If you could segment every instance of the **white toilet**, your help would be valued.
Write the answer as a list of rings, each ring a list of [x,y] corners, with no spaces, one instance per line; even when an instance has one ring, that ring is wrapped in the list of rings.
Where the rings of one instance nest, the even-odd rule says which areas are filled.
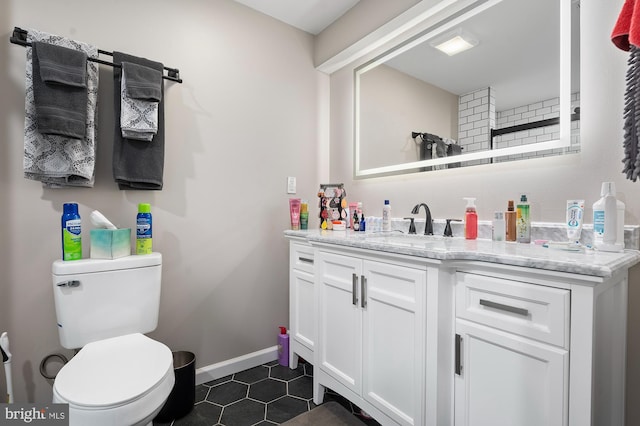
[[[54,261],[52,268],[54,297],[60,342],[65,348],[81,350],[57,373],[53,388],[53,403],[68,403],[70,426],[100,426],[149,425],[158,413],[172,390],[175,381],[172,352],[168,347],[143,335],[157,327],[160,297],[162,256],[158,252],[149,255],[131,256],[111,260],[89,259],[74,261]]]

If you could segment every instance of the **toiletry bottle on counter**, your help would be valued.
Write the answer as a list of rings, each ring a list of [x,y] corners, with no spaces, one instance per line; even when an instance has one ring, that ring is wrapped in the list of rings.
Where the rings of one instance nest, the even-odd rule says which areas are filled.
[[[280,333],[278,336],[277,347],[278,345],[278,361],[280,365],[285,366],[289,366],[289,337],[286,327],[280,326]]]
[[[139,255],[152,254],[152,216],[150,210],[150,204],[146,203],[140,203],[138,206],[138,211],[136,223],[136,254]]]
[[[506,228],[505,224],[504,213],[500,211],[501,212],[494,212],[494,219],[492,225],[492,233],[493,241],[505,241],[505,230]]]
[[[391,231],[391,207],[389,201],[390,200],[384,200],[384,203],[382,215],[382,231]]]
[[[306,200],[302,200],[300,207],[300,229],[303,230],[307,230],[308,228],[308,220],[309,216],[308,209],[308,204]]]
[[[516,230],[517,214],[514,207],[514,201],[509,199],[507,211],[505,213],[505,240],[515,242],[517,238],[516,235]]]
[[[353,231],[359,231],[360,220],[358,211],[357,207],[356,207],[353,212],[352,217],[352,227]]]
[[[521,243],[531,243],[531,231],[530,212],[530,208],[529,204],[527,200],[527,196],[523,194],[521,197],[520,201],[517,205],[516,212],[517,210],[517,241]]]
[[[364,212],[361,208],[360,215],[359,232],[365,232],[366,230],[366,221],[364,213]]]
[[[477,238],[478,224],[478,218],[475,203],[475,198],[468,197],[463,199],[467,201],[465,214],[465,218],[464,231],[466,239],[474,240]]]
[[[78,212],[78,207],[77,203],[65,203],[63,206],[63,213],[61,218],[62,234],[62,260],[67,261],[82,259],[81,228],[81,218]]]
[[[620,202],[621,209],[618,208],[618,201],[615,197],[615,182],[603,182],[601,189],[601,197],[593,206],[594,245],[598,250],[607,251],[622,251],[624,247],[624,204]],[[621,216],[622,232],[619,232],[618,217]],[[619,233],[623,235],[618,242]],[[618,211],[621,210],[621,215]]]

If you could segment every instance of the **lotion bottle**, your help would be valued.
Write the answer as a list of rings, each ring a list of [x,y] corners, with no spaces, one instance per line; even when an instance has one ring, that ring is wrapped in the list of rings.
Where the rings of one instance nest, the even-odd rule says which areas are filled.
[[[517,238],[516,235],[516,228],[517,214],[514,207],[514,201],[509,199],[508,203],[508,207],[505,213],[505,225],[506,231],[505,240],[508,241],[515,242]]]
[[[389,203],[389,200],[384,200],[384,203],[382,215],[382,231],[391,231],[391,207]]]
[[[624,247],[624,241],[618,242],[618,223],[619,210],[621,210],[622,222],[624,221],[624,204],[621,205],[621,209],[618,208],[618,202],[615,197],[615,182],[603,182],[601,188],[601,197],[593,206],[594,245],[598,250],[607,251],[622,251]],[[624,224],[622,223],[622,235]]]
[[[527,200],[527,196],[523,194],[518,204],[516,209],[517,213],[517,241],[521,243],[531,243],[531,233],[530,210],[530,206]]]
[[[467,202],[465,214],[465,239],[475,240],[477,238],[478,224],[478,218],[475,203],[475,198],[467,197],[464,198]]]

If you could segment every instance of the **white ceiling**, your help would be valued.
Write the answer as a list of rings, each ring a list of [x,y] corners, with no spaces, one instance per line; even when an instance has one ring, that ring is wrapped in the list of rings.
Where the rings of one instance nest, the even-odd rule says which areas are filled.
[[[318,34],[356,4],[360,0],[235,0],[235,1],[309,33],[316,35]]]

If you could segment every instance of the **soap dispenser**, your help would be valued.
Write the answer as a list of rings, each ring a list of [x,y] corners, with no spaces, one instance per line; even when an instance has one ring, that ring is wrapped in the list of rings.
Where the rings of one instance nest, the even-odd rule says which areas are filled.
[[[475,203],[475,198],[467,197],[463,199],[467,201],[465,216],[465,224],[464,231],[466,239],[474,240],[477,238],[478,226],[478,220],[476,208]]]

